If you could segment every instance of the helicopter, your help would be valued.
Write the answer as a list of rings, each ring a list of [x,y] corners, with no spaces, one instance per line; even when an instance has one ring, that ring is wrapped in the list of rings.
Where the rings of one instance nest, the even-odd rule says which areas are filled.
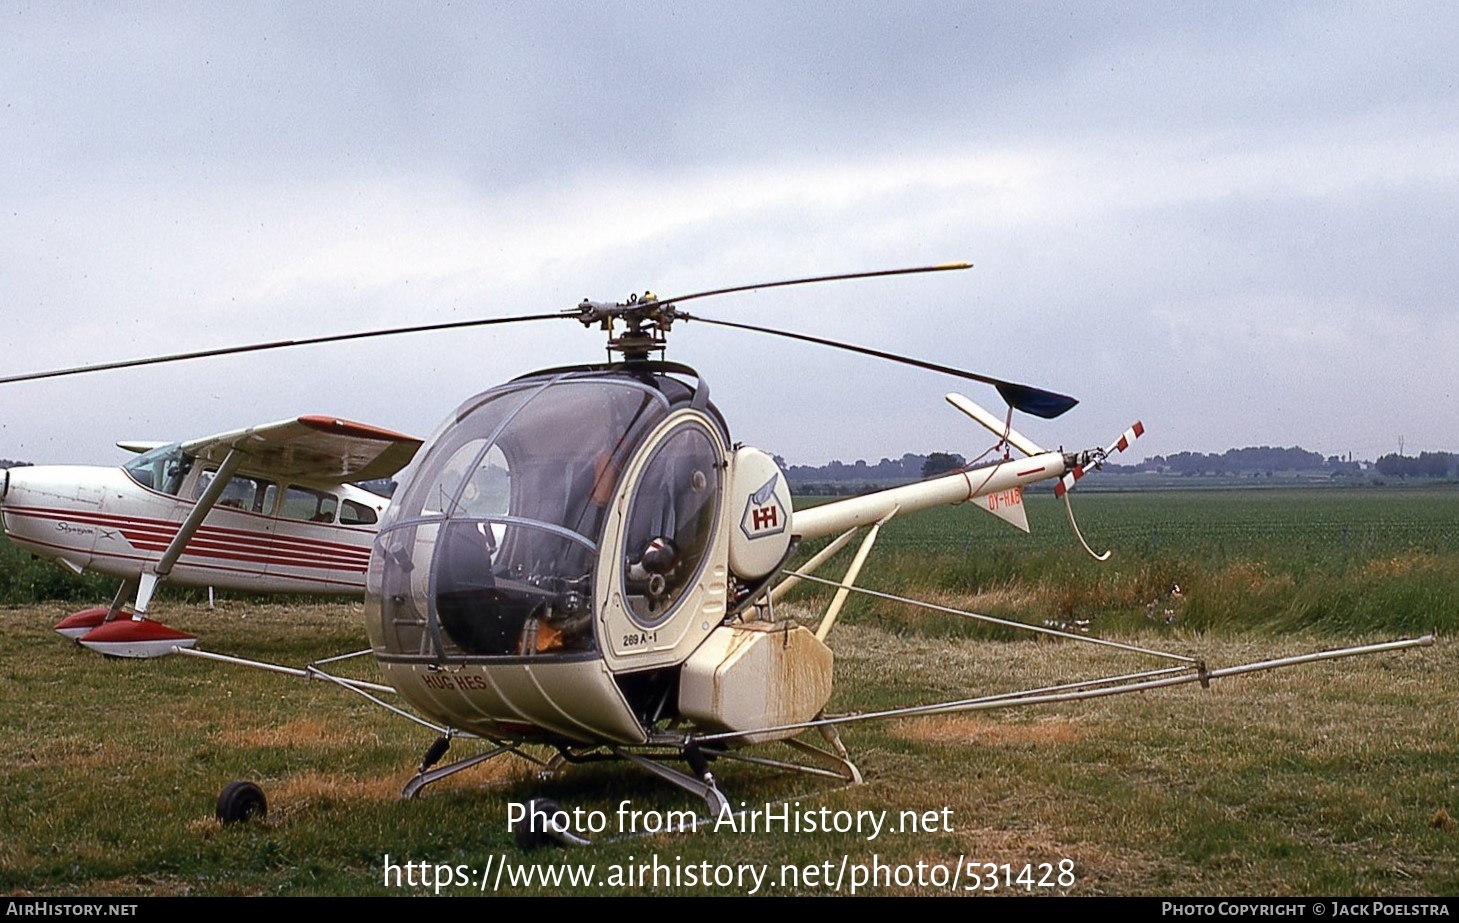
[[[840,341],[688,314],[685,302],[737,292],[840,280],[966,269],[969,263],[952,264],[814,277],[704,291],[660,300],[650,292],[618,302],[586,301],[567,311],[402,328],[166,356],[0,379],[10,381],[432,329],[568,318],[607,333],[608,361],[541,370],[514,378],[463,401],[415,453],[377,527],[365,579],[365,629],[383,684],[344,678],[322,663],[298,671],[189,648],[176,652],[329,680],[401,713],[438,733],[401,795],[411,798],[439,780],[503,755],[521,757],[549,773],[596,760],[624,760],[697,797],[716,815],[730,809],[713,770],[718,760],[737,760],[856,783],[862,778],[838,730],[856,721],[1075,700],[1213,679],[1298,663],[1433,643],[1429,637],[1215,669],[1192,657],[924,604],[928,608],[1165,659],[1165,667],[1050,687],[851,715],[831,714],[835,657],[826,642],[851,592],[915,603],[856,585],[885,523],[939,506],[969,502],[1026,532],[1023,490],[1053,480],[1081,546],[1098,560],[1075,523],[1068,496],[1079,480],[1144,434],[1138,421],[1109,444],[1076,451],[1046,449],[1011,426],[1014,411],[1054,420],[1078,403],[1068,395]],[[798,509],[774,455],[736,442],[695,369],[663,358],[671,330],[694,321],[851,351],[993,386],[1009,408],[1001,417],[957,393],[946,400],[997,438],[992,460],[905,485]],[[827,584],[836,591],[814,628],[777,615],[776,604],[805,580]],[[240,780],[222,790],[217,813],[226,823],[262,814],[267,801],[257,784]],[[521,845],[578,841],[566,825],[552,819],[517,830]],[[859,536],[861,541],[840,579],[817,572]],[[454,741],[484,741],[484,750],[442,765]],[[827,538],[829,543],[794,568],[789,564],[801,545]],[[791,750],[790,758],[765,757],[757,748],[774,742]],[[408,709],[381,701],[384,694],[398,695]]]

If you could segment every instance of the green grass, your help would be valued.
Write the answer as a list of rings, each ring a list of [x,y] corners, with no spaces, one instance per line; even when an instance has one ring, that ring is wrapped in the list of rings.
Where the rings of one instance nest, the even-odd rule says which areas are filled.
[[[10,609],[0,641],[0,830],[0,892],[11,894],[391,894],[382,881],[382,859],[479,866],[502,857],[528,866],[591,862],[601,868],[646,860],[810,865],[833,861],[900,863],[1076,863],[1072,894],[1452,894],[1459,885],[1459,835],[1445,819],[1459,812],[1452,781],[1459,740],[1454,721],[1459,653],[1449,644],[1195,686],[1061,706],[852,725],[842,732],[867,781],[849,789],[754,766],[719,764],[721,784],[733,800],[789,799],[835,810],[950,810],[951,831],[884,835],[873,843],[849,834],[701,833],[521,854],[504,827],[508,802],[545,794],[566,806],[614,813],[622,800],[641,810],[697,809],[688,798],[628,766],[576,766],[559,778],[540,782],[521,764],[503,763],[467,773],[409,803],[395,797],[433,736],[334,688],[197,660],[111,661],[83,652],[48,631],[65,606]],[[1129,668],[1131,656],[1062,643],[953,640],[887,630],[851,619],[831,636],[838,656],[835,710],[859,710],[992,691]],[[159,613],[169,624],[200,632],[210,648],[298,663],[358,645],[360,611],[349,605],[271,606],[232,604],[213,614],[174,607]],[[1213,667],[1331,646],[1332,638],[1297,634],[1258,640],[1176,631],[1168,646],[1201,653]],[[255,778],[271,797],[271,822],[224,829],[211,818],[217,791],[232,778]],[[538,888],[511,893],[606,893],[604,888]],[[625,893],[685,893],[666,886],[624,888]],[[875,893],[935,893],[935,889],[892,886]]]
[[[7,540],[0,540],[0,605],[17,605],[46,600],[96,601],[104,597],[108,599],[115,590],[117,581],[92,574],[78,576],[53,563],[31,556]]]
[[[503,857],[531,868],[593,863],[600,871],[644,862],[793,864],[860,863],[1075,863],[1076,883],[1057,893],[1163,895],[1451,895],[1459,892],[1459,801],[1452,778],[1459,751],[1459,651],[1445,638],[1456,616],[1459,491],[1289,491],[1075,497],[1085,535],[1116,556],[1099,566],[1074,549],[1053,499],[1030,497],[1031,537],[974,510],[956,507],[889,525],[862,582],[959,607],[1068,626],[1087,619],[1095,633],[1203,657],[1212,668],[1440,628],[1438,646],[1076,704],[850,725],[842,733],[867,782],[849,789],[750,765],[715,764],[733,802],[786,799],[835,810],[949,810],[952,830],[918,834],[704,833],[600,843],[580,850],[519,853],[505,827],[508,803],[539,795],[612,815],[623,800],[644,811],[697,808],[685,795],[627,766],[588,764],[542,782],[523,763],[489,763],[402,803],[396,796],[434,735],[333,687],[191,659],[113,662],[82,651],[49,630],[76,602],[27,603],[0,612],[0,893],[46,895],[423,893],[383,885],[382,859],[480,867]],[[1149,666],[1125,653],[985,631],[905,607],[856,597],[830,638],[837,657],[835,711],[867,710],[998,691]],[[295,665],[363,646],[360,605],[226,602],[215,613],[165,597],[155,614],[203,637],[206,648]],[[212,817],[217,791],[235,777],[258,780],[271,798],[270,822],[222,829]],[[738,893],[738,888],[536,886],[509,893]],[[941,893],[916,885],[870,888],[870,893]],[[809,599],[786,608],[813,621]],[[363,677],[375,672],[368,658],[353,667]]]
[[[906,595],[932,594],[997,615],[1029,621],[1089,622],[1101,631],[1160,631],[1167,619],[1199,631],[1280,633],[1298,631],[1343,635],[1355,632],[1451,632],[1459,628],[1459,487],[1418,489],[1290,489],[1101,493],[1075,497],[1075,510],[1085,536],[1097,550],[1111,549],[1114,557],[1102,566],[1090,561],[1070,534],[1061,502],[1047,495],[1026,497],[1032,534],[1024,534],[969,506],[948,507],[887,524],[862,583]],[[921,616],[863,602],[856,606],[888,627]],[[941,632],[964,633],[970,630],[937,617]],[[1182,598],[1172,602],[1168,590],[1179,585]],[[834,564],[823,575],[841,573]]]

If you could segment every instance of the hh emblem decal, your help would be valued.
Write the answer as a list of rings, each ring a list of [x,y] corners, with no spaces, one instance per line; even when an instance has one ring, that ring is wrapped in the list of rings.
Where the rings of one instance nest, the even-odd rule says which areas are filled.
[[[789,525],[790,513],[775,492],[780,475],[777,473],[749,497],[740,525],[742,531],[748,539],[752,540],[784,532]]]

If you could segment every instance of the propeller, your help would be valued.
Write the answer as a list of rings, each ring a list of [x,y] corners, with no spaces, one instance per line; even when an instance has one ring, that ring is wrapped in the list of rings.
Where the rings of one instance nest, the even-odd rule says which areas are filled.
[[[278,349],[408,334],[567,318],[588,324],[601,323],[610,328],[614,320],[624,320],[633,335],[642,336],[641,325],[648,324],[666,332],[675,320],[693,321],[789,338],[853,352],[992,385],[1010,406],[1037,416],[1053,419],[1076,405],[1077,399],[1050,391],[863,346],[783,330],[689,315],[678,311],[677,304],[725,294],[827,282],[968,269],[971,263],[956,262],[925,266],[806,277],[706,290],[663,299],[647,294],[622,303],[581,302],[574,310],[406,326],[306,338],[270,341],[55,369],[0,377],[0,385],[113,370]]]

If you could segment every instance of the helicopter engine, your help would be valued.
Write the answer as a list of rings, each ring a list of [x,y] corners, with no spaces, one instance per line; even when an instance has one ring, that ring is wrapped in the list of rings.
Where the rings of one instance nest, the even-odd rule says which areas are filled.
[[[778,570],[792,547],[790,494],[775,460],[757,449],[731,446],[727,427],[695,373],[681,364],[641,361],[536,373],[497,387],[464,403],[436,432],[406,471],[378,535],[369,571],[366,621],[373,649],[389,682],[420,711],[448,725],[494,738],[536,739],[557,744],[651,744],[655,734],[688,725],[728,732],[806,720],[821,710],[831,693],[831,651],[804,628],[741,621],[739,615]],[[759,742],[775,735],[749,735],[732,743]]]

